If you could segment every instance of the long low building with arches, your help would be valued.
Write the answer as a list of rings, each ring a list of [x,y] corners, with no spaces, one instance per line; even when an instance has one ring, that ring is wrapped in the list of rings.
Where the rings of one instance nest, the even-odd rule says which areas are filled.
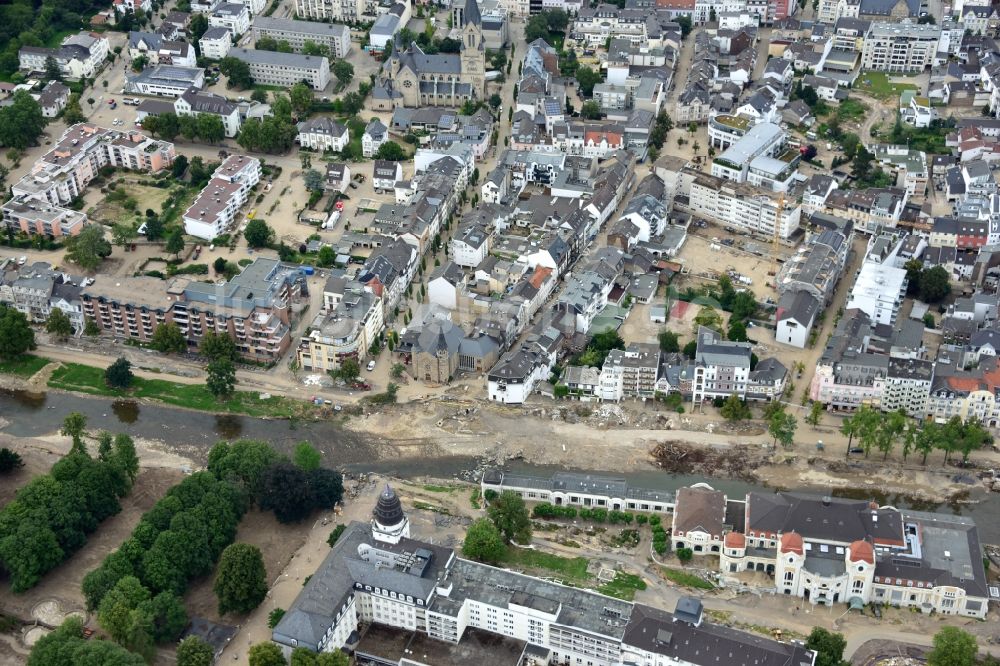
[[[544,478],[493,469],[483,474],[482,491],[513,491],[527,502],[547,502],[554,505],[672,515],[669,538],[673,550],[690,549],[694,556],[711,555],[719,556],[719,571],[724,581],[737,581],[744,572],[758,572],[772,578],[775,592],[825,605],[846,604],[854,608],[873,602],[923,611],[985,619],[989,601],[1000,597],[1000,590],[987,584],[978,532],[974,521],[966,517],[881,506],[875,502],[787,492],[751,492],[735,499],[703,482],[674,491],[639,488],[618,477],[562,472]]]

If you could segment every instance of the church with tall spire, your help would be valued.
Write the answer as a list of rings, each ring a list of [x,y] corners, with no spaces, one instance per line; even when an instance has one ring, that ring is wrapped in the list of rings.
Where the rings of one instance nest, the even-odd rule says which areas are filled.
[[[387,110],[398,106],[411,107],[436,106],[459,107],[469,100],[485,100],[485,45],[482,30],[482,17],[476,0],[458,0],[452,11],[452,26],[460,31],[461,45],[460,53],[427,53],[416,43],[407,44],[397,43],[389,60],[383,65],[378,86],[374,92],[376,107]]]

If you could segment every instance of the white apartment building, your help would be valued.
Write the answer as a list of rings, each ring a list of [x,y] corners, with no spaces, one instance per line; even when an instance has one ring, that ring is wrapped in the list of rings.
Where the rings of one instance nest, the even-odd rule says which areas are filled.
[[[301,147],[314,150],[340,152],[346,147],[350,140],[349,131],[346,126],[328,117],[318,116],[307,121],[299,123],[297,127],[298,131],[297,140]]]
[[[231,138],[237,136],[241,127],[241,120],[238,106],[224,97],[210,93],[199,91],[192,87],[174,101],[174,110],[177,116],[183,116],[207,114],[219,116],[225,129],[225,136]]]
[[[698,172],[688,171],[687,176],[693,176],[690,188],[689,205],[691,212],[711,218],[723,225],[765,236],[769,238],[773,237],[776,227],[780,238],[788,238],[800,225],[801,207],[795,200],[756,188],[747,184],[736,183]]]
[[[215,60],[220,60],[226,57],[232,47],[233,33],[228,27],[210,27],[203,35],[199,41],[199,45],[203,57]]]
[[[492,242],[492,235],[484,228],[478,225],[473,224],[460,228],[449,241],[449,256],[454,263],[460,266],[468,268],[478,267],[489,254]]]
[[[274,52],[233,47],[229,55],[247,63],[254,81],[259,84],[291,87],[304,80],[316,90],[324,90],[330,82],[329,60],[325,57],[288,53]]]
[[[237,0],[245,5],[250,13],[254,17],[254,21],[264,10],[268,0]]]
[[[749,379],[752,347],[753,343],[745,342],[724,341],[718,332],[700,326],[697,338],[697,350],[694,362],[694,374],[692,384],[692,402],[696,405],[719,398],[726,398],[734,394],[742,399],[746,396],[747,383]]]
[[[301,53],[307,41],[329,49],[329,58],[345,58],[349,52],[351,40],[349,27],[342,24],[274,18],[259,16],[253,20],[253,32],[255,42],[263,37],[269,37],[279,41],[286,41],[295,52]]]
[[[941,28],[935,25],[926,24],[874,22],[865,37],[862,53],[862,69],[887,72],[920,72],[932,65],[939,48]]]
[[[768,122],[763,122],[752,127],[741,137],[737,139],[720,155],[712,159],[711,176],[737,182],[748,182],[752,185],[773,191],[786,191],[795,174],[798,157],[797,153],[786,150],[787,135],[778,125]],[[792,158],[785,157],[785,153],[792,153]]]
[[[362,139],[362,151],[364,157],[373,158],[379,149],[388,139],[388,128],[376,118],[371,121],[366,127]]]
[[[242,35],[249,30],[250,24],[250,13],[246,5],[239,3],[225,3],[217,6],[213,12],[209,15],[209,27],[227,28],[236,36]]]
[[[169,65],[157,65],[132,76],[126,76],[126,92],[135,93],[151,96],[163,96],[176,97],[181,95],[190,88],[200,89],[204,87],[204,69],[184,67]]]
[[[626,397],[644,399],[653,397],[660,365],[659,345],[646,343],[630,343],[626,350],[613,350],[609,353],[601,370],[599,381],[600,399],[618,401]]]
[[[45,72],[47,58],[53,58],[64,76],[71,79],[94,78],[105,63],[110,50],[108,39],[97,33],[83,32],[64,38],[59,48],[50,48],[30,46],[22,46],[19,51],[19,69],[31,72]]]
[[[906,270],[867,260],[862,265],[855,283],[850,292],[845,309],[860,309],[876,324],[893,325],[906,294],[907,285]]]
[[[338,21],[347,23],[356,21],[362,18],[366,8],[366,2],[362,0],[295,0],[295,15],[301,19],[308,19],[316,21]]]
[[[261,165],[258,159],[242,155],[231,155],[215,171],[212,178],[183,216],[186,234],[210,241],[227,231],[233,224],[239,211],[249,198],[251,190],[259,181],[261,174]]]

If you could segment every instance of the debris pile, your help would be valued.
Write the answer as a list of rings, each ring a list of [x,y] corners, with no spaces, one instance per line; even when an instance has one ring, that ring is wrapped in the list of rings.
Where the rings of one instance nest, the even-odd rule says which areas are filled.
[[[755,479],[754,471],[766,462],[756,450],[744,445],[734,445],[724,449],[690,445],[684,442],[672,440],[657,444],[652,451],[652,455],[659,467],[668,473],[677,474],[697,474],[751,481]]]

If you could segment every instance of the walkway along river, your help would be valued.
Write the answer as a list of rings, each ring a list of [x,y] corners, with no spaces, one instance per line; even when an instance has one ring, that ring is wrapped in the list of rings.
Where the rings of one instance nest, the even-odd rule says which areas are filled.
[[[209,447],[221,439],[249,438],[266,440],[286,451],[303,439],[325,449],[332,445],[333,463],[351,472],[374,472],[406,478],[422,477],[451,478],[477,466],[477,460],[464,456],[378,460],[375,448],[359,435],[328,421],[295,422],[229,415],[216,415],[153,405],[57,392],[42,394],[0,390],[0,424],[5,424],[0,431],[10,436],[37,437],[58,431],[66,414],[76,411],[87,416],[89,428],[125,432],[135,437],[159,440],[196,458],[203,458]],[[872,496],[872,491],[859,489],[834,489],[833,495],[875,500],[898,507],[966,515],[976,520],[983,543],[1000,544],[1000,493],[986,494],[981,501],[938,503],[898,494]],[[640,486],[668,491],[702,480],[735,497],[751,490],[768,491],[766,486],[739,481],[666,474],[652,469],[616,475]],[[506,467],[519,472],[547,477],[560,468],[513,462]],[[829,488],[799,488],[803,491],[827,493]]]

